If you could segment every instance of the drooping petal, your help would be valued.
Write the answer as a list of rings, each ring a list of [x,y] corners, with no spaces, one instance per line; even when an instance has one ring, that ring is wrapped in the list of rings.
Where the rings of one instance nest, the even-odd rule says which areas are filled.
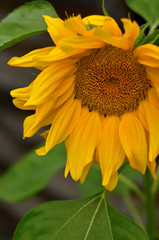
[[[58,144],[63,141],[69,136],[76,126],[81,113],[81,104],[79,100],[71,100],[69,101],[61,107],[60,111],[58,111],[53,120],[52,125],[49,131],[49,133],[47,137],[45,146],[35,151],[39,155],[44,155],[52,148],[57,144]]]
[[[159,120],[158,122],[159,116],[159,110],[152,104],[146,99],[140,103],[140,109],[142,109],[143,117],[144,118],[147,125],[147,127],[149,134],[149,161],[152,162],[154,161],[159,153]]]
[[[66,146],[67,150],[67,158],[69,165],[70,173],[72,177],[75,181],[79,180],[82,175],[83,172],[85,167],[93,161],[94,152],[97,145],[100,139],[101,135],[101,123],[98,112],[88,112],[90,111],[83,109],[87,112],[87,116],[79,118],[78,120],[78,124],[75,129],[69,137],[68,137]]]
[[[112,191],[116,186],[118,182],[118,173],[116,172],[110,179],[109,184],[106,186],[105,187],[107,190]]]
[[[58,108],[65,103],[68,99],[73,98],[73,94],[74,86],[72,85],[65,93],[61,92],[61,96],[60,94],[57,98],[53,98],[46,102],[38,106],[37,105],[36,112],[34,122],[30,125],[30,129],[29,127],[25,128],[25,127],[27,123],[25,119],[24,123],[24,136],[26,137],[30,137],[34,135],[41,127],[51,124],[57,113],[59,109]]]
[[[77,67],[76,66],[72,61],[62,61],[53,64],[42,71],[34,81],[34,84],[31,92],[30,97],[26,105],[39,105],[43,103],[48,100],[51,94],[57,87],[60,83],[65,77],[72,76],[76,70]]]
[[[156,161],[155,160],[151,162],[148,161],[148,167],[150,171],[153,178],[156,179]]]
[[[122,117],[121,122],[119,128],[119,135],[121,142],[123,148],[132,168],[136,169],[142,173],[143,174],[145,173],[147,162],[148,161],[147,154],[147,144],[146,140],[145,131],[141,123],[137,117],[135,116],[134,112],[128,112],[130,113],[125,113]]]
[[[81,53],[89,49],[99,48],[104,46],[105,44],[104,42],[99,39],[96,38],[92,36],[74,36],[76,37],[71,37],[63,39],[60,40],[58,44],[58,45],[62,51],[63,51],[67,54],[71,54],[72,51],[75,54]]]
[[[112,176],[116,173],[123,162],[125,157],[125,154],[121,145],[119,137],[119,125],[120,121],[118,116],[113,116],[105,118],[102,136],[101,140],[98,147],[99,157],[99,163],[101,168],[103,179],[102,186],[107,186]]]
[[[91,162],[84,167],[82,174],[80,178],[80,183],[82,184],[85,180],[89,171],[90,167],[93,165],[94,161],[93,159],[92,162]]]
[[[47,47],[43,48],[31,51],[31,52],[21,57],[14,57],[9,60],[8,65],[12,66],[23,67],[34,67],[38,69],[42,70],[48,66],[48,63],[44,62],[43,59],[44,58],[55,48],[53,47]],[[39,56],[41,60],[39,61],[38,62],[38,58]]]
[[[63,38],[68,38],[66,37],[74,36],[75,34],[69,30],[64,26],[64,21],[59,18],[53,18],[49,16],[43,15],[43,16],[48,27],[47,31],[48,31],[52,39],[57,46],[59,40]]]
[[[134,50],[134,54],[138,59],[139,63],[140,63],[144,65],[154,68],[159,68],[159,47],[155,45],[150,44],[147,44],[143,45],[139,47]]]

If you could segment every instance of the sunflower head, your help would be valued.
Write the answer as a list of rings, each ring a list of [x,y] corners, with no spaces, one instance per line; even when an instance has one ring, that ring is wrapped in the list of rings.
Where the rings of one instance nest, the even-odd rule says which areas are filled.
[[[75,181],[79,180],[84,181],[90,168],[94,162],[98,163],[101,169],[103,179],[102,183],[108,190],[112,190],[116,186],[118,179],[118,170],[125,159],[130,163],[131,168],[136,169],[144,174],[147,166],[155,179],[155,159],[159,152],[159,99],[158,95],[159,89],[159,48],[151,44],[147,44],[134,48],[134,44],[140,30],[137,23],[128,19],[120,19],[123,23],[124,34],[112,17],[94,15],[83,18],[79,15],[78,16],[69,18],[64,21],[58,18],[44,17],[48,27],[48,31],[55,45],[53,46],[35,50],[21,57],[15,57],[10,60],[8,64],[14,66],[39,68],[41,72],[33,82],[27,87],[17,89],[10,92],[14,98],[13,102],[18,108],[35,110],[34,114],[26,118],[24,122],[24,137],[31,137],[43,126],[50,126],[49,130],[45,131],[42,135],[46,140],[45,146],[35,151],[40,155],[44,155],[59,142],[65,141],[67,153],[67,160],[65,172],[66,177],[69,172]]]

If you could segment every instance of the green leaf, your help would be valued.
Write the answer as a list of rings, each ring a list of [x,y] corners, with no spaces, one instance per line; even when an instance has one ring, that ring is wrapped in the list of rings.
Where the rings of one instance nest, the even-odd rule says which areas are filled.
[[[4,174],[0,179],[0,198],[8,201],[15,202],[21,201],[31,196],[41,190],[46,186],[48,182],[54,174],[64,167],[65,164],[66,154],[64,143],[61,143],[53,148],[48,154],[44,156],[40,156],[36,155],[35,151],[32,151],[26,155],[21,159]]]
[[[84,183],[78,185],[79,189],[84,196],[88,196],[91,194],[95,194],[95,193],[103,190],[102,182],[102,178],[100,169],[97,164],[94,164],[91,168]],[[118,183],[116,187],[112,192],[112,193],[117,194],[123,196],[127,196],[129,195],[131,191],[129,187],[130,186],[125,185],[121,180],[120,182],[120,177]],[[122,170],[120,173],[121,174],[129,179],[129,180],[134,181],[136,181],[135,180],[139,174],[139,172],[131,169],[129,165],[126,165]]]
[[[142,44],[146,38],[145,32],[147,28],[148,28],[150,24],[148,23],[141,25],[140,28],[140,32],[135,41],[135,47],[142,45]]]
[[[147,236],[143,230],[136,224],[131,220],[118,212],[112,207],[106,198],[104,193],[100,193],[84,199],[69,201],[58,201],[48,202],[40,205],[32,209],[22,220],[19,224],[15,232],[13,240],[67,240],[65,239],[74,240],[119,240],[134,240],[138,239],[143,240],[148,240]]]
[[[42,15],[48,15],[54,17],[58,17],[57,13],[49,2],[39,0],[39,1],[29,2],[15,10],[0,22],[0,50],[2,50],[11,46],[20,41],[30,37],[47,31],[47,27]]]
[[[157,0],[125,0],[127,5],[128,5],[130,9],[131,9],[146,20],[146,21],[150,23],[151,31],[152,32],[156,29],[159,24],[159,1]]]
[[[151,43],[149,44],[154,44],[158,46],[159,46],[159,29],[158,29],[156,30],[152,33],[153,34],[148,35],[144,42],[142,43],[144,44]]]

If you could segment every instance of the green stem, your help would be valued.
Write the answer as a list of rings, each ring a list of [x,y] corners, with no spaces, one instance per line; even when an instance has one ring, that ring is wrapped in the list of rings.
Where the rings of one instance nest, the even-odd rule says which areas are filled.
[[[153,198],[155,198],[155,196],[157,192],[159,189],[159,166],[158,169],[156,171],[157,173],[156,180],[153,182],[151,191],[152,191]]]
[[[153,199],[154,199],[151,192],[152,180],[150,174],[151,173],[147,170],[143,178],[144,178],[144,186],[146,198],[145,201],[145,207],[147,219],[147,226],[146,226],[148,234],[151,240],[154,240],[154,231],[155,227],[154,210],[154,203]]]
[[[138,185],[136,185],[130,180],[128,178],[121,174],[119,174],[119,180],[129,187],[143,202],[145,201],[145,197],[143,192],[136,186]]]
[[[144,231],[145,229],[141,216],[139,215],[141,214],[139,214],[137,209],[133,201],[132,200],[131,196],[129,195],[127,196],[124,197],[125,204],[126,202],[127,208],[128,208],[130,213],[137,224],[141,226],[143,229]]]

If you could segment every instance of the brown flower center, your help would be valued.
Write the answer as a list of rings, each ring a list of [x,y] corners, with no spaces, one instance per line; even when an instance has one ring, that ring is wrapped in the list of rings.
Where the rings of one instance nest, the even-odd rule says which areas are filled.
[[[139,105],[139,103],[147,97],[148,89],[150,86],[150,81],[146,75],[145,67],[138,62],[136,57],[134,56],[132,52],[122,50],[122,49],[108,45],[102,48],[93,50],[89,56],[82,57],[78,63],[78,69],[76,73],[75,84],[75,97],[82,100],[82,106],[88,106],[89,110],[96,110],[100,113],[106,115],[117,115],[119,116],[126,112],[132,111],[136,110]]]

